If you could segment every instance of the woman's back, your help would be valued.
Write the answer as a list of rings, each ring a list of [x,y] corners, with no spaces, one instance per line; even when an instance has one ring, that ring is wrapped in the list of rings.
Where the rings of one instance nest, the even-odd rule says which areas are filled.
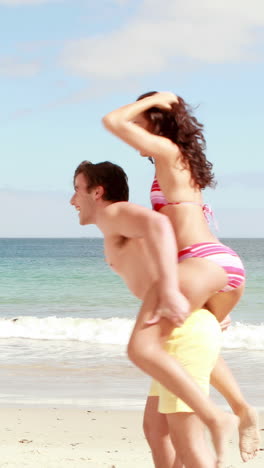
[[[156,163],[156,175],[151,188],[151,198],[153,210],[154,209],[168,216],[172,224],[176,237],[178,248],[181,249],[191,244],[203,242],[218,242],[217,238],[212,234],[208,224],[212,219],[210,207],[204,204],[200,188],[196,186],[192,179],[190,171],[181,164],[181,159],[177,153],[177,147],[175,144],[175,162],[170,164],[161,160]]]

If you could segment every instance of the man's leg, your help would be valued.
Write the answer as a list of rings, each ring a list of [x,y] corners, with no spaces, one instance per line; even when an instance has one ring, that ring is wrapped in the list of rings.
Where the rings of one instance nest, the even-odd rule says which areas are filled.
[[[171,438],[173,442],[176,453],[179,454],[182,463],[185,468],[212,468],[216,467],[216,459],[212,452],[209,448],[205,438],[204,426],[200,419],[193,413],[174,413],[166,415],[170,431]]]
[[[260,446],[260,438],[257,414],[254,408],[248,405],[243,396],[233,376],[222,357],[219,357],[211,375],[211,383],[226,399],[234,412],[239,418],[239,443],[242,460],[246,462],[254,458]],[[171,441],[167,420],[165,415],[158,412],[158,397],[154,396],[149,396],[146,403],[143,426],[145,435],[152,452],[153,459],[156,468],[175,468],[174,462],[176,455],[174,447]]]
[[[260,447],[260,438],[256,411],[246,402],[234,377],[222,358],[219,359],[212,373],[211,383],[224,397],[227,400],[234,412],[239,418],[240,453],[243,461],[253,459]],[[209,269],[201,270],[205,266],[200,262],[193,265],[193,261],[198,259],[189,259],[179,264],[180,289],[183,293],[190,301],[193,306],[199,304],[198,298],[204,297],[208,283],[208,275],[216,277]],[[215,294],[206,301],[206,308],[216,316],[219,321],[225,319],[227,314],[232,310],[242,296],[244,289],[244,283],[240,287],[228,292]],[[199,282],[194,279],[198,276],[197,268],[203,274],[205,291],[202,293]],[[207,260],[203,259],[204,263]]]
[[[146,438],[151,450],[155,468],[174,468],[175,458],[176,458],[175,449],[172,443],[170,436],[168,423],[166,415],[158,412],[158,404],[159,396],[149,396],[147,400],[144,414],[143,427]]]
[[[231,414],[225,413],[215,406],[212,402],[204,393],[173,357],[169,355],[163,348],[163,343],[171,331],[172,327],[168,320],[162,319],[156,324],[150,326],[146,325],[146,321],[153,317],[157,304],[157,286],[155,283],[148,293],[142,306],[129,342],[128,349],[128,355],[132,362],[168,389],[173,395],[177,394],[188,406],[192,408],[201,419],[209,428],[218,458],[219,466],[222,461],[225,449],[225,443],[230,433],[235,427],[237,423],[237,418]],[[214,321],[214,326],[210,328],[209,338],[211,339],[211,345],[216,346],[219,341],[219,336],[216,319],[207,310],[207,320]],[[203,323],[199,329],[199,334],[209,335],[203,331]],[[197,351],[200,350],[202,343],[197,340]],[[201,318],[199,314],[199,320],[197,320],[197,326]],[[213,327],[215,329],[215,334],[211,331]],[[182,326],[179,330],[184,333]],[[187,341],[184,346],[188,347]],[[192,316],[197,313],[199,312],[194,312]]]
[[[254,408],[247,403],[237,383],[223,358],[220,356],[211,374],[211,384],[222,394],[229,404],[233,411],[239,418],[239,443],[241,456],[244,462],[254,458],[260,446],[260,438],[257,414]]]

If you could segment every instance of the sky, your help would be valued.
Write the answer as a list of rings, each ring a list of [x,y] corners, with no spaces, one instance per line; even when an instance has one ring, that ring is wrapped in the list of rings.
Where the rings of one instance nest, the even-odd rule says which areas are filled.
[[[152,90],[171,91],[182,97],[195,108],[195,115],[204,125],[207,144],[207,158],[213,163],[215,176],[218,183],[215,190],[205,189],[204,197],[214,210],[219,226],[218,237],[264,237],[264,159],[263,155],[264,63],[264,1],[258,0],[136,0],[0,0],[0,237],[91,237],[101,235],[95,226],[79,227],[77,212],[68,204],[73,190],[72,180],[75,167],[85,159],[95,162],[109,160],[122,166],[128,174],[130,189],[130,201],[150,207],[149,194],[154,168],[147,160],[103,128],[101,120],[106,113],[120,106],[134,101],[141,93]]]

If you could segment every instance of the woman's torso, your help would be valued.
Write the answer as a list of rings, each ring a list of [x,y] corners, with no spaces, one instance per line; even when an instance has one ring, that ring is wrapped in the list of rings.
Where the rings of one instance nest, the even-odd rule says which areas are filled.
[[[160,195],[164,197],[164,206],[159,208],[159,212],[168,216],[172,224],[175,234],[179,251],[185,247],[196,243],[205,242],[214,242],[219,243],[218,239],[211,231],[208,222],[208,216],[206,216],[206,206],[203,201],[201,190],[192,182],[191,174],[189,170],[184,168],[179,158],[175,158],[175,164],[170,164],[162,160],[156,161],[156,177],[161,191]]]

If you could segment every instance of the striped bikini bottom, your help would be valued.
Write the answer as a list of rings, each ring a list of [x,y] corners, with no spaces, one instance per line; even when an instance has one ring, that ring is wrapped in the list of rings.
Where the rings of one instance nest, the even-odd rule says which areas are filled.
[[[245,270],[241,260],[237,254],[233,250],[226,246],[222,244],[214,243],[198,243],[187,247],[178,252],[178,259],[179,263],[186,259],[191,258],[205,258],[217,264],[223,268],[227,275],[228,281],[225,287],[218,292],[227,292],[237,288],[244,282],[245,278]]]

